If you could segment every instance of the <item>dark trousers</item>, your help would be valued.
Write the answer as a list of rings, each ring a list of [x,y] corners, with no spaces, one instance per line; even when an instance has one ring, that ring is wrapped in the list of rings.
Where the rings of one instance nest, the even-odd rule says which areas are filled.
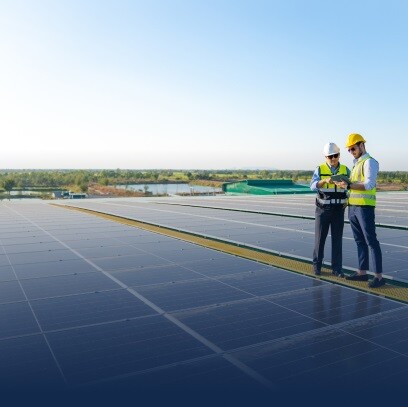
[[[313,267],[315,272],[321,270],[324,256],[324,248],[329,229],[331,230],[331,244],[332,248],[331,253],[331,263],[333,272],[340,273],[342,272],[342,241],[344,225],[344,209],[341,205],[324,208],[316,206],[315,215],[315,245],[313,255]]]
[[[349,219],[355,241],[357,246],[359,269],[369,271],[369,253],[371,252],[372,267],[371,271],[375,273],[382,273],[382,253],[380,245],[376,235],[375,222],[375,207],[371,206],[349,206]]]

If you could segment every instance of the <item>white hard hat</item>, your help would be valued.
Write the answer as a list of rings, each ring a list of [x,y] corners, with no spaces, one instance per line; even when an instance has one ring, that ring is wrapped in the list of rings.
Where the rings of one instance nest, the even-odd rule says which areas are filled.
[[[323,152],[325,156],[329,156],[331,155],[340,153],[340,149],[335,143],[331,142],[330,142],[324,145]]]

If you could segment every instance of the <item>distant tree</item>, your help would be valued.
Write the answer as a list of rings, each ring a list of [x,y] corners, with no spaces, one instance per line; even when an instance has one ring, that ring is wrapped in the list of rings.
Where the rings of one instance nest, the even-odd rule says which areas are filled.
[[[88,185],[84,183],[79,186],[81,191],[81,192],[86,193],[88,190]]]
[[[3,182],[3,186],[4,190],[8,192],[9,196],[10,194],[10,193],[15,186],[16,184],[14,179],[10,178],[6,178]]]

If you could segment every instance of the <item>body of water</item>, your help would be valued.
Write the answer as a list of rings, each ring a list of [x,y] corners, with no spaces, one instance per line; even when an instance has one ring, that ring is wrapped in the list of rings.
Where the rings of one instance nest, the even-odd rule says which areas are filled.
[[[33,191],[25,190],[23,191],[10,191],[10,195],[41,195],[41,192],[39,191]],[[52,192],[51,190],[50,192]]]
[[[176,184],[143,184],[121,185],[117,185],[118,188],[123,188],[125,189],[144,192],[146,187],[149,188],[146,190],[154,195],[163,194],[173,195],[182,194],[206,193],[211,194],[223,191],[221,188],[184,184],[186,183],[178,183]]]

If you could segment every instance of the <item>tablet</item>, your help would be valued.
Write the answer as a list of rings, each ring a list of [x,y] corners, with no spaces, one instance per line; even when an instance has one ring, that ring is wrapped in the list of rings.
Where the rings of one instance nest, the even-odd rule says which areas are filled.
[[[340,174],[336,174],[331,176],[331,180],[334,181],[339,182],[344,181],[348,184],[350,183],[350,179],[345,175]]]

